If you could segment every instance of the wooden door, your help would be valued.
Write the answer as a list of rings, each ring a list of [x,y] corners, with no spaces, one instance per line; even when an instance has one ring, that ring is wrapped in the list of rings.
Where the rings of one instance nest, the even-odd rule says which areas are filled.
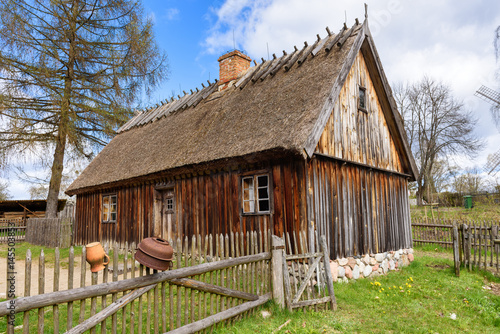
[[[175,209],[175,195],[174,188],[170,188],[162,192],[162,205],[161,209],[162,213],[161,218],[162,216],[161,223],[161,236],[167,240],[173,240],[175,236],[175,216],[176,218]]]

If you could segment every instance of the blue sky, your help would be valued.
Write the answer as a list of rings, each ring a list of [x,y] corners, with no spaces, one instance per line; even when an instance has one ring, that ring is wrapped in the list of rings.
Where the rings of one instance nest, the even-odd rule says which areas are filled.
[[[368,2],[369,25],[389,82],[417,81],[426,75],[450,85],[456,95],[479,119],[477,134],[488,143],[485,149],[474,161],[458,156],[452,158],[461,166],[484,166],[488,154],[500,149],[500,135],[492,121],[487,103],[474,96],[474,92],[483,84],[499,90],[500,82],[493,77],[497,67],[493,47],[494,30],[500,23],[500,0],[481,0],[477,1],[429,0],[414,1],[392,0],[365,1],[353,0],[221,0],[217,1],[179,0],[143,0],[145,14],[154,17],[157,42],[167,52],[170,68],[170,77],[160,88],[142,102],[144,107],[197,87],[201,88],[201,83],[218,78],[218,57],[235,46],[239,49],[245,50],[252,59],[266,58],[274,53],[281,56],[282,50],[291,51],[295,45],[300,48],[305,41],[314,42],[317,33],[322,37],[326,36],[325,26],[337,33],[346,19],[349,27],[357,17],[362,21],[364,17],[364,2]],[[12,171],[8,176],[10,184],[9,192],[14,198],[29,198],[27,191],[28,185],[21,183]],[[28,166],[29,173],[34,175],[47,173]]]

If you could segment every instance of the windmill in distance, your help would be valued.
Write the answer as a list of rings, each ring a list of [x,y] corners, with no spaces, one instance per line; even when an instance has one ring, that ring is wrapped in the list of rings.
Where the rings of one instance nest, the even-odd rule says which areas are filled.
[[[495,108],[500,109],[500,93],[483,85],[475,92],[474,95],[481,98],[494,106]],[[495,174],[499,171],[500,161],[500,150],[488,156],[486,164],[484,168],[490,175],[492,172]]]

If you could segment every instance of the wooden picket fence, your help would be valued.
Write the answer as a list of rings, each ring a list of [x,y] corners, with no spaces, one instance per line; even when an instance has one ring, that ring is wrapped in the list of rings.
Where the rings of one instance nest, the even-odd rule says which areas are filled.
[[[471,225],[463,224],[453,226],[453,240],[454,258],[456,275],[459,276],[461,264],[470,270],[474,268],[487,270],[488,269],[495,269],[497,274],[500,272],[500,264],[499,260],[500,246],[500,237],[499,233],[500,225],[489,225],[482,223],[478,224],[472,223]]]
[[[19,218],[12,219],[0,218],[0,243],[6,243],[14,241],[15,242],[20,242],[25,240],[26,228],[26,220]]]
[[[270,299],[270,245],[269,240],[270,232],[263,233],[249,232],[245,235],[237,234],[187,238],[172,243],[175,247],[173,270],[160,273],[137,264],[132,258],[131,250],[119,249],[117,244],[112,249],[112,260],[109,266],[99,273],[89,273],[89,267],[85,261],[85,248],[82,248],[80,272],[75,272],[75,259],[73,246],[69,252],[69,258],[62,261],[57,248],[54,263],[47,264],[43,252],[37,261],[32,258],[28,250],[23,268],[25,272],[24,297],[16,298],[16,331],[25,333],[64,332],[84,322],[117,301],[127,297],[131,291],[137,294],[149,289],[145,294],[109,317],[103,319],[90,328],[90,332],[135,333],[166,332],[207,319],[213,323],[217,322],[212,318],[224,311],[233,310],[247,300],[230,295],[221,295],[220,292],[198,290],[171,280],[163,279],[158,275],[170,275],[178,270],[206,266],[204,270],[188,276],[193,280],[257,296],[252,305],[260,305]],[[52,271],[53,292],[46,293],[45,278],[48,271]],[[9,301],[0,303],[0,316],[7,316],[6,325],[9,321],[7,308]],[[32,273],[37,270],[38,284],[34,289],[31,281]],[[221,261],[236,261],[236,264],[220,266]],[[62,276],[66,276],[67,283],[61,290]],[[246,256],[254,256],[250,261],[240,262]],[[67,269],[61,268],[61,262],[67,263]],[[75,280],[75,276],[80,276],[78,287]],[[0,333],[6,330],[0,323]]]
[[[336,307],[331,280],[326,239],[320,247],[318,238],[311,239],[322,252],[317,254],[306,253],[310,247],[304,234],[279,238],[286,247],[273,247],[271,253],[271,231],[255,233],[223,235],[179,239],[170,242],[174,247],[173,270],[160,272],[139,265],[131,258],[136,245],[131,245],[130,249],[119,249],[117,244],[110,249],[105,244],[105,251],[111,255],[112,261],[103,271],[91,274],[85,261],[86,253],[83,247],[80,260],[83,265],[77,266],[73,246],[69,251],[69,258],[62,260],[56,247],[53,263],[46,263],[43,251],[37,261],[31,258],[31,252],[27,250],[26,259],[18,271],[25,270],[24,297],[15,299],[15,320],[12,326],[9,310],[10,300],[0,303],[0,317],[5,316],[5,327],[0,322],[0,332],[39,333],[84,333],[152,333],[190,333],[231,323],[243,316],[250,314],[254,309],[272,298],[278,285],[283,291],[283,282],[273,285],[270,278],[280,272],[293,281],[289,285],[295,294],[302,290],[298,308]],[[45,278],[53,271],[51,292],[47,292]],[[275,258],[283,264],[275,264],[274,252],[281,254]],[[32,279],[35,272],[38,285],[33,285]],[[318,255],[321,261],[314,260]]]
[[[453,244],[453,225],[465,224],[469,226],[485,226],[489,227],[500,224],[500,221],[483,221],[457,220],[435,219],[412,219],[412,227],[413,245],[423,245],[428,244],[439,245],[445,248],[452,248]]]

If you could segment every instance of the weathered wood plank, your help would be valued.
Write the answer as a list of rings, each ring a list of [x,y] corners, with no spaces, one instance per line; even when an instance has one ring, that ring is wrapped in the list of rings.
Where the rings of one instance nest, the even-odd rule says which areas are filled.
[[[255,301],[250,301],[229,309],[201,320],[195,322],[184,326],[169,332],[171,334],[184,334],[197,332],[210,327],[215,324],[245,312],[261,305],[262,305],[271,299],[271,293],[266,294],[266,295],[259,297],[259,299]]]
[[[140,296],[154,288],[157,284],[153,284],[135,290],[127,294],[121,298],[113,302],[108,306],[96,314],[87,319],[83,322],[71,329],[66,332],[66,334],[79,334],[83,333],[88,330],[95,327],[98,323],[102,322],[110,316],[114,314],[124,307],[129,303]]]
[[[39,258],[39,271],[38,275],[39,279],[38,286],[38,292],[39,296],[44,294],[45,286],[45,258],[44,251],[42,248]],[[44,311],[43,307],[39,307],[38,310],[38,333],[44,333]],[[31,297],[26,297],[29,298]]]
[[[24,296],[26,297],[30,296],[31,286],[31,272],[32,264],[31,251],[29,248],[26,252],[25,269]],[[23,332],[24,334],[28,334],[29,332],[29,311],[25,311],[23,317]]]
[[[328,253],[328,249],[325,236],[321,236],[321,245],[324,255],[323,254],[324,267],[326,278],[326,283],[330,300],[331,306],[334,311],[337,307],[335,294],[334,291],[332,274],[330,268],[330,263]]]

